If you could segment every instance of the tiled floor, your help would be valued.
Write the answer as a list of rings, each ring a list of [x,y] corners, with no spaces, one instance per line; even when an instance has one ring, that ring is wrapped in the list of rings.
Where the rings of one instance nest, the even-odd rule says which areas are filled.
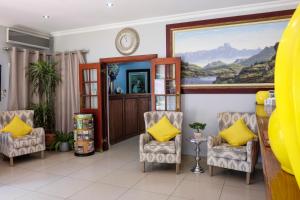
[[[138,160],[138,141],[137,137],[113,146],[109,151],[102,153],[98,153],[89,157],[75,157],[72,152],[66,153],[53,153],[46,152],[46,159],[40,159],[37,155],[27,156],[16,159],[14,167],[9,167],[8,161],[0,161],[0,199],[7,200],[13,199],[22,200],[58,200],[62,199],[79,200],[108,200],[112,199],[129,200],[184,200],[188,199],[211,200],[256,200],[265,199],[265,193],[262,172],[258,169],[252,179],[252,185],[245,185],[245,174],[233,171],[220,169],[216,169],[213,177],[208,176],[207,169],[204,174],[196,175],[189,171],[193,164],[193,159],[189,156],[183,156],[182,170],[180,175],[175,175],[175,165],[147,165],[147,173],[141,173],[141,166]]]

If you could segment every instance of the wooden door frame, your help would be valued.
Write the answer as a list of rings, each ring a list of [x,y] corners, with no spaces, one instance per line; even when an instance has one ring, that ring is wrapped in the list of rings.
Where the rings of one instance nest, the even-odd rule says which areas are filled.
[[[165,58],[157,58],[152,60],[151,63],[151,68],[153,69],[151,72],[151,76],[154,77],[156,76],[156,71],[155,65],[157,65],[161,64],[166,65],[175,64],[176,68],[175,69],[176,73],[175,74],[176,95],[176,99],[177,99],[177,95],[181,95],[181,84],[180,80],[181,82],[180,76],[181,78],[181,58],[179,57],[169,57]],[[155,104],[155,78],[152,78],[151,81],[151,96],[152,110],[155,111],[156,109],[155,110],[156,105]],[[181,111],[181,98],[179,101],[179,105],[178,106],[176,102],[176,111]]]
[[[86,64],[79,64],[79,78],[80,98],[80,113],[96,114],[95,128],[94,132],[95,144],[95,150],[98,151],[103,149],[103,137],[102,116],[102,111],[99,107],[100,106],[102,105],[101,90],[101,85],[100,63],[88,63]],[[84,82],[83,71],[85,69],[91,70],[91,66],[92,67],[97,69],[97,78],[98,82],[97,85],[98,103],[97,101],[98,107],[98,109],[84,108],[82,106],[82,95],[85,88],[82,84]]]
[[[109,131],[108,122],[109,118],[108,114],[108,110],[107,107],[109,106],[108,103],[107,81],[107,65],[110,64],[122,63],[137,62],[149,61],[151,64],[151,60],[157,58],[157,54],[147,54],[147,55],[127,56],[118,57],[100,58],[100,67],[101,75],[103,82],[101,85],[102,91],[102,106],[101,104],[102,110],[102,120],[103,124],[102,128],[103,132],[103,142],[104,150],[107,150],[109,147],[109,138],[108,129]]]

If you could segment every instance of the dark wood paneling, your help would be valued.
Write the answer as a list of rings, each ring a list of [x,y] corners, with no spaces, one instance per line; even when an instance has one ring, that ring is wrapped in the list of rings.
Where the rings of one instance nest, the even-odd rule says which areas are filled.
[[[136,135],[138,128],[138,102],[138,98],[125,98],[125,132],[126,136],[132,136]]]
[[[109,132],[110,142],[113,143],[117,142],[119,139],[123,137],[123,128],[124,124],[123,117],[123,100],[121,99],[114,99],[109,101],[110,108],[109,110],[110,114],[109,121]]]
[[[139,132],[138,134],[144,133],[145,131],[145,130],[144,113],[150,110],[150,107],[151,103],[150,98],[140,98],[138,102],[138,120],[139,118],[138,124],[139,128]]]
[[[151,99],[150,94],[129,94],[125,95],[110,95],[109,98],[110,105],[109,119],[110,119],[109,124],[110,139],[110,143],[113,144],[134,136],[138,135],[143,132],[144,132],[145,128],[144,121],[144,112],[150,111]]]

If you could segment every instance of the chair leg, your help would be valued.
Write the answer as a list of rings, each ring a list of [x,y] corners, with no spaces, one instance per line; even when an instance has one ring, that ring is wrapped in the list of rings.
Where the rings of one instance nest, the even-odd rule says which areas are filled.
[[[246,175],[246,184],[249,185],[250,184],[251,172],[247,172]]]
[[[8,158],[10,159],[10,166],[13,166],[14,164],[14,162],[13,157]]]
[[[41,159],[44,159],[44,151],[41,151]]]
[[[176,163],[176,174],[179,174],[180,172],[180,164],[178,163]]]
[[[146,172],[146,162],[142,162],[142,171],[143,173]]]
[[[209,175],[212,176],[213,176],[213,166],[209,165]]]

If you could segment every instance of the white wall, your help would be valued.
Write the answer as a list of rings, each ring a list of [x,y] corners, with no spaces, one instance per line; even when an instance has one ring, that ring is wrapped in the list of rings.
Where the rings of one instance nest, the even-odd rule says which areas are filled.
[[[194,121],[201,121],[207,123],[206,133],[216,135],[217,133],[217,124],[216,115],[218,112],[229,111],[254,112],[255,96],[254,94],[186,94],[182,96],[182,110],[184,113],[184,129],[183,134],[185,139],[193,133],[188,127],[188,123]],[[114,42],[116,34],[122,27],[112,29],[83,33],[60,36],[56,36],[54,39],[54,47],[55,51],[59,51],[85,49],[89,50],[87,57],[87,62],[97,62],[99,58],[121,56],[115,48]],[[161,57],[165,57],[166,53],[166,40],[165,25],[169,23],[174,23],[177,21],[169,21],[167,22],[151,23],[147,24],[131,26],[137,30],[140,36],[140,45],[137,51],[134,55],[149,54],[157,53]],[[200,18],[185,20],[183,21],[188,21],[201,20],[207,18],[230,16],[244,14],[259,12],[265,12],[275,10],[273,9],[263,7],[253,9],[249,6],[249,10],[242,9],[242,11],[236,9],[231,12],[225,12],[218,14],[203,16]],[[183,153],[188,154],[194,153],[193,152],[194,147],[185,140],[184,143]],[[276,10],[288,9],[291,7],[282,7]],[[202,154],[206,153],[204,150]]]
[[[1,89],[4,90],[4,89],[8,90],[9,78],[9,74],[8,57],[8,52],[4,51],[3,48],[3,47],[7,46],[5,42],[6,40],[6,29],[4,26],[0,26],[0,65],[2,66],[1,71]],[[2,97],[2,99],[0,103],[0,111],[6,110],[7,106],[7,97]]]

